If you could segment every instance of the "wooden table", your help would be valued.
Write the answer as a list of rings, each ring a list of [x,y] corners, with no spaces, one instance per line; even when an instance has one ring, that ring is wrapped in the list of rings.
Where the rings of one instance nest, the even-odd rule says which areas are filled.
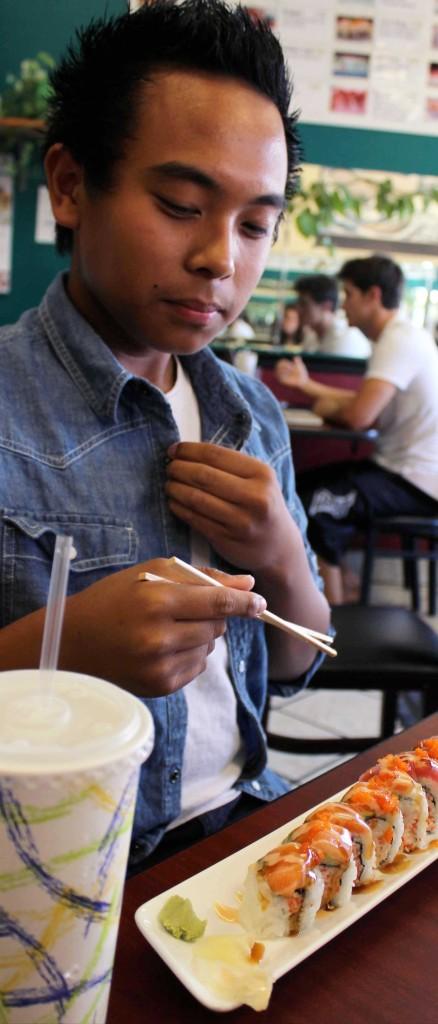
[[[438,942],[438,861],[413,879],[348,929],[275,983],[268,1010],[257,1014],[245,1006],[222,1017],[229,1024],[318,1024],[391,1024],[438,1024],[438,973],[436,965]],[[438,713],[398,735],[376,746],[200,843],[129,880],[126,886],[107,1024],[206,1024],[222,1018],[198,1003],[178,981],[140,934],[132,916],[140,904],[270,832],[357,779],[358,775],[384,753],[408,749],[424,737],[438,734]]]

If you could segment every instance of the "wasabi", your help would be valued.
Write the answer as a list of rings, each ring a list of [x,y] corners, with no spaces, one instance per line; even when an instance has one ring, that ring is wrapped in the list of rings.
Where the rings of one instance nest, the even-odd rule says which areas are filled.
[[[177,895],[173,895],[166,902],[158,915],[158,919],[163,927],[172,935],[176,938],[188,942],[192,942],[201,937],[205,931],[206,921],[198,918],[193,909],[192,902],[188,899],[184,899]]]

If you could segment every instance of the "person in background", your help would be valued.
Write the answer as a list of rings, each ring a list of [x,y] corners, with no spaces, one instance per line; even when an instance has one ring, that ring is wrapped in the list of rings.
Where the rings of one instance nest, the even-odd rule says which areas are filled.
[[[337,313],[338,305],[338,286],[335,278],[321,274],[300,277],[293,285],[298,296],[296,307],[298,312],[301,341],[304,351],[332,355],[344,356],[367,359],[372,351],[369,341],[359,329],[350,325]]]
[[[239,316],[229,327],[226,332],[228,337],[237,340],[249,341],[255,339],[256,335],[247,315],[243,311]]]
[[[347,261],[338,273],[345,290],[344,307],[349,324],[359,327],[372,341],[372,354],[364,378],[357,392],[332,387],[312,380],[301,360],[295,360],[280,378],[313,398],[313,410],[326,420],[359,430],[374,426],[380,431],[376,446],[369,459],[329,465],[299,475],[297,486],[309,518],[309,536],[318,556],[327,596],[331,603],[341,603],[344,598],[341,570],[342,558],[354,533],[373,516],[399,515],[436,516],[438,512],[438,350],[431,335],[406,319],[400,309],[403,287],[403,275],[400,267],[387,256],[373,256]]]
[[[221,329],[238,318],[262,274],[285,204],[295,189],[299,152],[294,115],[289,113],[291,88],[280,44],[266,24],[219,0],[158,0],[129,15],[95,21],[81,30],[53,75],[45,144],[45,166],[60,251],[71,255],[71,268],[52,282],[38,309],[27,311],[16,325],[1,330],[0,362],[3,396],[0,412],[0,552],[2,581],[0,663],[4,669],[37,666],[56,533],[72,533],[74,545],[59,666],[107,679],[135,693],[148,704],[155,722],[155,746],[141,774],[129,865],[137,870],[155,850],[159,859],[284,792],[289,786],[266,767],[266,739],[262,723],[269,676],[288,681],[286,693],[302,688],[319,665],[313,648],[276,629],[273,637],[257,616],[266,608],[323,632],[329,626],[329,610],[305,532],[305,519],[295,488],[288,433],[277,401],[261,383],[216,358],[208,346]],[[207,567],[223,588],[173,583],[168,556]],[[170,582],[139,582],[139,573],[148,570]]]
[[[275,325],[275,339],[278,344],[285,345],[301,345],[300,319],[297,305],[294,301],[293,303],[288,303],[284,306],[281,321]]]

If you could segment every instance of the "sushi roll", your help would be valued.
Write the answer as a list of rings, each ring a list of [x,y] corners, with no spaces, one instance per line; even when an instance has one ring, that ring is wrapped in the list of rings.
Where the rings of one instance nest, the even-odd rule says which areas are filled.
[[[394,768],[406,772],[417,782],[422,786],[426,796],[428,805],[428,814],[426,828],[426,837],[428,843],[438,838],[438,761],[433,758],[423,749],[419,747],[413,751],[409,751],[396,755],[387,755],[377,762],[385,768]]]
[[[356,867],[356,878],[354,882],[355,888],[368,884],[375,879],[376,853],[372,830],[365,820],[350,806],[342,803],[333,802],[324,805],[315,811],[308,817],[307,821],[326,819],[332,823],[346,829],[350,833],[353,844],[353,855]]]
[[[298,842],[316,852],[319,858],[318,871],[323,876],[324,888],[321,904],[324,909],[332,909],[342,906],[350,900],[353,886],[356,876],[356,866],[353,853],[353,842],[350,834],[347,830],[324,819],[315,819],[298,826],[288,837],[286,841]]]
[[[393,793],[371,786],[365,782],[357,782],[344,796],[342,802],[348,804],[365,820],[372,830],[376,853],[376,868],[392,863],[401,848],[404,826],[398,798]]]
[[[250,933],[259,939],[279,938],[307,931],[312,927],[323,896],[324,882],[318,870],[319,858],[315,851],[304,848],[298,844],[289,842],[275,848],[249,868],[243,890],[243,899],[240,907],[239,918],[241,925]]]
[[[428,814],[428,807],[426,795],[421,785],[405,772],[394,769],[384,768],[381,764],[377,764],[360,776],[360,781],[367,781],[369,785],[389,791],[398,797],[403,818],[404,828],[402,842],[402,851],[409,853],[416,849],[424,849],[428,842],[426,833]]]

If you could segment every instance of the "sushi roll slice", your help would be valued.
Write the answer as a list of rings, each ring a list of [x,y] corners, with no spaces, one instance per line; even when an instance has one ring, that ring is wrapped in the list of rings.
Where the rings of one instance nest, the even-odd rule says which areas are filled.
[[[344,796],[342,802],[348,804],[365,820],[372,830],[376,853],[376,867],[379,868],[392,863],[401,848],[404,826],[398,798],[393,793],[371,786],[365,782],[357,782]]]
[[[319,857],[313,850],[304,848],[291,841],[275,848],[249,868],[244,886],[243,897],[239,913],[239,920],[244,929],[258,939],[279,938],[307,931],[312,927],[323,896],[324,882],[318,870]]]
[[[398,797],[403,818],[404,828],[402,842],[402,851],[409,853],[416,849],[424,849],[427,845],[428,841],[426,833],[428,814],[428,805],[426,796],[422,786],[403,770],[384,768],[381,764],[377,764],[360,776],[360,781],[367,781],[369,785],[389,791]]]
[[[305,846],[316,852],[319,859],[318,871],[323,876],[324,888],[321,904],[324,909],[334,909],[342,906],[350,900],[353,886],[356,876],[356,866],[353,853],[353,842],[350,834],[346,829],[332,823],[325,819],[315,819],[305,823],[293,830],[287,839]]]
[[[416,748],[416,750],[404,752],[397,755],[387,755],[377,762],[385,768],[394,768],[406,772],[417,782],[422,786],[426,796],[428,805],[428,814],[426,828],[427,843],[438,839],[438,761],[433,758],[423,748]]]
[[[353,844],[353,855],[356,867],[356,878],[354,882],[354,888],[363,886],[373,881],[376,875],[376,854],[372,831],[369,825],[351,806],[338,802],[334,802],[321,806],[308,817],[307,821],[326,819],[331,823],[346,829],[350,833]]]

